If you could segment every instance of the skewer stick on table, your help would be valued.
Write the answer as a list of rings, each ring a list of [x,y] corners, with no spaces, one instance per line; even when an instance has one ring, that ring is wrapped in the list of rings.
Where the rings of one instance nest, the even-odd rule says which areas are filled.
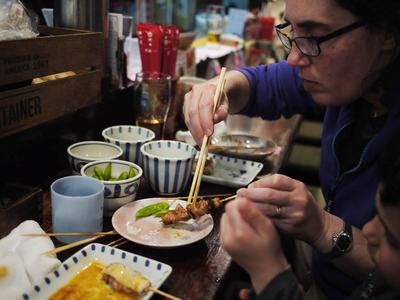
[[[205,134],[202,144],[199,156],[190,191],[188,198],[188,205],[196,201],[201,181],[201,178],[203,174],[205,163],[208,152],[208,146],[210,142],[210,137]],[[219,105],[220,100],[222,95],[225,84],[225,77],[226,69],[227,68],[223,67],[220,74],[217,85],[216,91],[214,95],[214,106],[213,110],[214,114]]]

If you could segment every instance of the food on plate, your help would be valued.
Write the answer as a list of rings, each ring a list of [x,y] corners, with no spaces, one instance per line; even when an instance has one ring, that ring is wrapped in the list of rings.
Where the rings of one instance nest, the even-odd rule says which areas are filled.
[[[207,157],[206,160],[203,173],[205,175],[212,175],[214,172],[214,168],[213,159],[211,157]],[[198,158],[196,158],[193,165],[193,171],[195,171],[197,166]]]
[[[114,263],[105,267],[102,272],[102,279],[113,289],[122,293],[131,294],[139,296],[148,290],[152,283],[144,276],[139,272],[128,267],[120,263]]]
[[[124,180],[136,176],[136,174],[135,169],[131,166],[129,170],[130,171],[122,171],[117,177],[113,177],[112,174],[112,164],[108,162],[106,166],[103,171],[103,169],[97,166],[94,169],[94,174],[91,176],[97,179],[107,181],[111,181]]]
[[[162,215],[167,212],[169,208],[169,204],[166,202],[160,202],[154,204],[148,205],[140,209],[136,212],[136,219],[137,219],[150,216],[153,215],[159,216],[160,213]]]
[[[94,261],[76,275],[64,286],[55,292],[49,299],[52,300],[60,300],[93,299],[106,299],[125,300],[140,299],[140,295],[127,294],[114,289],[103,280],[103,271],[107,267],[97,261]]]
[[[204,215],[208,214],[211,209],[221,206],[220,198],[216,197],[209,201],[207,200],[198,200],[193,203],[189,204],[185,208],[179,204],[178,204],[174,210],[170,210],[161,217],[163,223],[166,225],[174,224],[174,223],[187,221],[192,218],[197,219]]]

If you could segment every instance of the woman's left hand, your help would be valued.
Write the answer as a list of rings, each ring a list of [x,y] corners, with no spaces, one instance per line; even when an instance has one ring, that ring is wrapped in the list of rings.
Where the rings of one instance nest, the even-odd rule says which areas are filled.
[[[284,232],[296,238],[312,244],[318,240],[324,234],[328,225],[327,222],[329,214],[319,207],[304,183],[283,175],[275,174],[263,178],[251,184],[246,188],[241,189],[237,192],[237,196],[246,198],[254,202],[262,212],[273,220],[274,224]]]

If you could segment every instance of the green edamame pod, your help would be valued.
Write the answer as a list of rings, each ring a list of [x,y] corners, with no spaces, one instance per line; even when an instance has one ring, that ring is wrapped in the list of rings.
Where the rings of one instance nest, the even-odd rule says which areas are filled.
[[[98,179],[103,180],[104,178],[102,169],[99,167],[97,165],[94,169],[94,175],[98,177]]]
[[[160,202],[158,203],[152,204],[144,207],[140,209],[136,212],[136,217],[137,219],[153,215],[159,212],[164,211],[169,209],[169,204],[165,202]]]
[[[132,178],[132,177],[136,176],[136,173],[134,168],[132,167],[130,167],[129,171],[128,178]]]
[[[123,180],[128,178],[128,172],[127,171],[123,171],[123,173],[122,171],[118,178],[118,180]]]
[[[110,179],[111,177],[111,172],[112,170],[111,163],[107,163],[106,168],[105,166],[103,177],[105,181],[106,179],[106,181]]]

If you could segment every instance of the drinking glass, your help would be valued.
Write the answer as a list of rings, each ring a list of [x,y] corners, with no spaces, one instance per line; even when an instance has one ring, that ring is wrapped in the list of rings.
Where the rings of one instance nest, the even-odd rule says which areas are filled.
[[[210,42],[214,42],[218,43],[220,40],[220,35],[223,33],[224,29],[225,11],[225,7],[222,5],[208,5],[206,15],[207,13],[207,22],[206,20],[207,27],[207,31],[208,41]]]
[[[164,139],[165,133],[165,126],[171,104],[171,76],[157,73],[136,73],[135,88],[136,93],[135,102],[135,113],[136,125],[151,129],[155,134],[157,139]]]

